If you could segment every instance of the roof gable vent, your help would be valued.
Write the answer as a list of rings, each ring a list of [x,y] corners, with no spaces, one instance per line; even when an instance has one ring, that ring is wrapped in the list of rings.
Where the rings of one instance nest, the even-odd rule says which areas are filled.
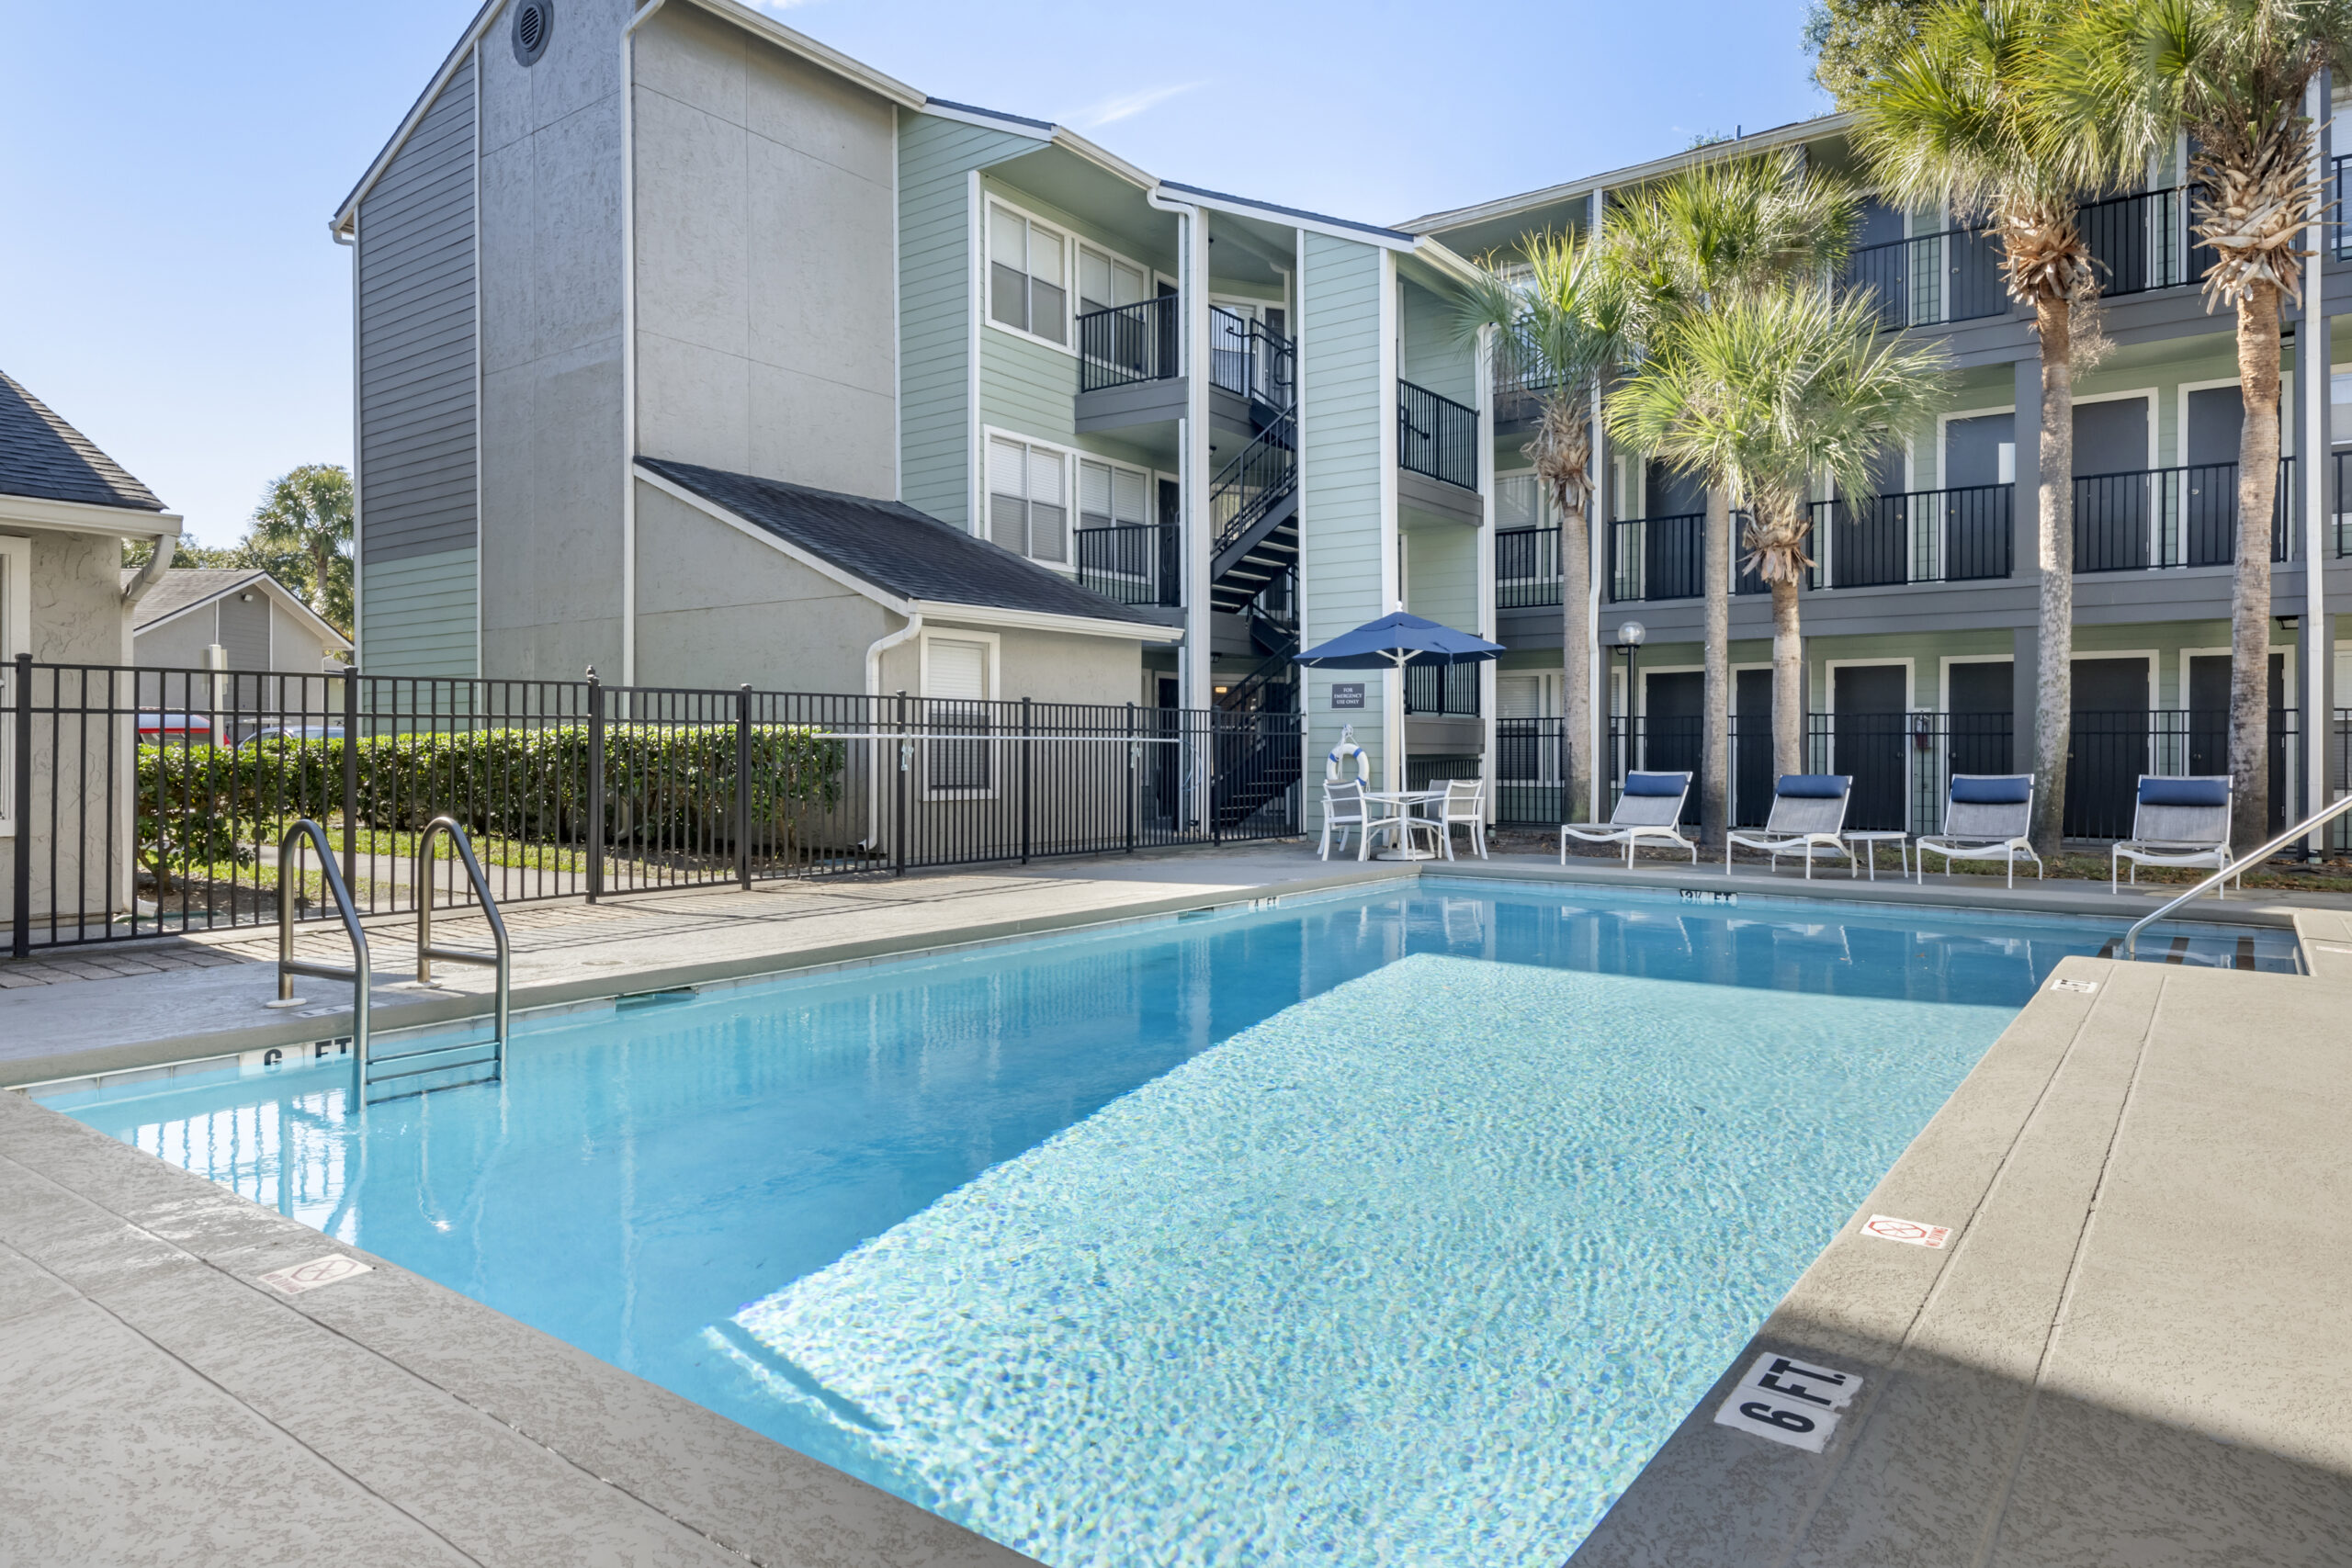
[[[532,66],[543,54],[552,29],[552,0],[526,0],[515,9],[512,32],[513,50],[518,63],[525,67]]]

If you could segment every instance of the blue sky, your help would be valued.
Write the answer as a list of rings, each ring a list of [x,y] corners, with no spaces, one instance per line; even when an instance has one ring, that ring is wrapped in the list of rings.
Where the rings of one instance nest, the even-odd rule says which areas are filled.
[[[476,0],[73,6],[0,0],[0,365],[149,483],[205,543],[232,542],[269,478],[302,461],[349,460],[349,267],[325,220],[460,32]],[[1168,9],[1074,3],[986,7],[926,0],[813,0],[775,9],[786,22],[934,96],[1059,120],[1160,176],[1381,221],[1515,192],[1679,150],[1697,133],[1770,126],[1823,111],[1799,43],[1804,0],[1631,5],[1611,0],[1475,6],[1206,1],[1182,8],[1182,43]]]

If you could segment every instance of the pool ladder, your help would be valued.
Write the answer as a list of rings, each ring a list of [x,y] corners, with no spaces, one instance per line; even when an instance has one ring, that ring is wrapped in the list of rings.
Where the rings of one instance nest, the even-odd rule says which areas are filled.
[[[511,944],[493,895],[463,828],[447,815],[428,822],[414,848],[412,885],[417,900],[416,983],[429,986],[435,960],[489,967],[494,970],[493,1029],[487,1057],[461,1055],[483,1049],[483,1041],[423,1046],[381,1056],[371,1051],[368,946],[351,894],[321,824],[304,818],[289,827],[281,841],[278,864],[279,938],[277,1006],[293,1006],[293,979],[298,976],[349,982],[353,988],[352,1101],[359,1106],[467,1084],[500,1080],[503,1075],[511,1014]],[[430,938],[434,895],[433,853],[437,839],[448,834],[491,930],[494,951],[435,946]],[[352,949],[353,962],[348,967],[296,958],[293,952],[295,897],[304,843],[316,847],[327,890]],[[412,1080],[482,1068],[473,1076],[422,1083]],[[386,1085],[406,1085],[388,1093],[370,1093]]]

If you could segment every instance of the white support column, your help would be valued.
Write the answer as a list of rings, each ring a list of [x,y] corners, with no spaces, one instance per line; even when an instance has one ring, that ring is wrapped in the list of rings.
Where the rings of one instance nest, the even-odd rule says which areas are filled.
[[[2298,499],[2301,504],[2304,596],[2298,639],[2302,816],[2316,810],[2327,801],[2327,763],[2333,717],[2328,706],[2333,654],[2324,597],[2330,502],[2332,332],[2324,295],[2324,265],[2327,254],[2327,206],[2323,202],[2319,220],[2307,230],[2296,360],[2299,426]],[[2332,74],[2323,67],[2307,85],[2304,111],[2314,122],[2313,179],[2327,192],[2332,166]],[[2325,848],[2326,829],[2311,835],[2306,847],[2315,854]]]
[[[1379,396],[1380,563],[1384,613],[1404,609],[1401,574],[1398,464],[1399,285],[1395,251],[1379,250]],[[1380,674],[1383,694],[1382,769],[1385,790],[1397,791],[1406,787],[1406,727],[1403,671],[1393,669]]]
[[[1186,381],[1186,412],[1179,424],[1180,470],[1183,535],[1185,639],[1180,652],[1180,702],[1190,709],[1213,705],[1212,616],[1209,571],[1215,543],[1214,521],[1209,513],[1210,488],[1214,474],[1210,446],[1209,246],[1206,211],[1194,206],[1181,211],[1182,254],[1180,265],[1181,371]]]
[[[1588,495],[1589,581],[1587,635],[1590,649],[1589,698],[1591,730],[1585,739],[1592,761],[1588,821],[1606,821],[1610,815],[1607,801],[1609,708],[1607,670],[1601,652],[1600,625],[1606,534],[1611,514],[1611,459],[1602,418],[1603,386],[1597,377],[1591,389],[1591,483]],[[1589,197],[1588,235],[1596,241],[1600,234],[1607,192],[1597,187]]]
[[[1497,500],[1494,469],[1494,399],[1492,383],[1495,330],[1491,324],[1480,330],[1476,344],[1476,384],[1477,394],[1477,480],[1481,502],[1481,527],[1476,551],[1476,633],[1488,641],[1498,641],[1498,615],[1497,606]],[[1480,707],[1482,735],[1481,771],[1483,810],[1487,822],[1495,821],[1498,791],[1497,661],[1488,659],[1479,664]]]

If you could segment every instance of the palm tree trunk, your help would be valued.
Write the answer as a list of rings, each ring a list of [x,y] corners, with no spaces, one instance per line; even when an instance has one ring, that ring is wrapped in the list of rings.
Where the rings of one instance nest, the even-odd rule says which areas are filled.
[[[1721,844],[1729,821],[1730,689],[1728,629],[1731,581],[1731,515],[1727,492],[1715,486],[1707,491],[1703,566],[1704,609],[1701,798],[1701,839],[1708,846]]]
[[[313,571],[311,599],[312,610],[322,619],[328,618],[327,612],[329,583],[330,551],[321,544],[314,544],[310,551]]]
[[[2241,852],[2256,847],[2269,835],[2269,648],[2272,610],[2273,519],[2279,450],[2280,353],[2279,294],[2276,284],[2256,279],[2237,304],[2236,346],[2245,409],[2239,457],[2237,534],[2233,603],[2230,766],[2233,787],[2233,840]]]
[[[1791,578],[1775,578],[1770,587],[1773,615],[1773,726],[1774,764],[1776,774],[1804,773],[1804,662],[1798,583]]]
[[[1589,510],[1598,513],[1600,486],[1588,483],[1581,505],[1561,508],[1559,550],[1562,587],[1563,671],[1562,705],[1566,795],[1562,820],[1581,821],[1591,816],[1591,794],[1595,762],[1590,692],[1593,638],[1589,603],[1591,586]]]
[[[2062,844],[2070,739],[2074,546],[2071,347],[2071,303],[2067,299],[2045,297],[2036,300],[2036,328],[2041,348],[2041,398],[2039,443],[2038,532],[2040,581],[2037,701],[2034,732],[2035,810],[2031,839],[2039,853],[2055,855]]]

